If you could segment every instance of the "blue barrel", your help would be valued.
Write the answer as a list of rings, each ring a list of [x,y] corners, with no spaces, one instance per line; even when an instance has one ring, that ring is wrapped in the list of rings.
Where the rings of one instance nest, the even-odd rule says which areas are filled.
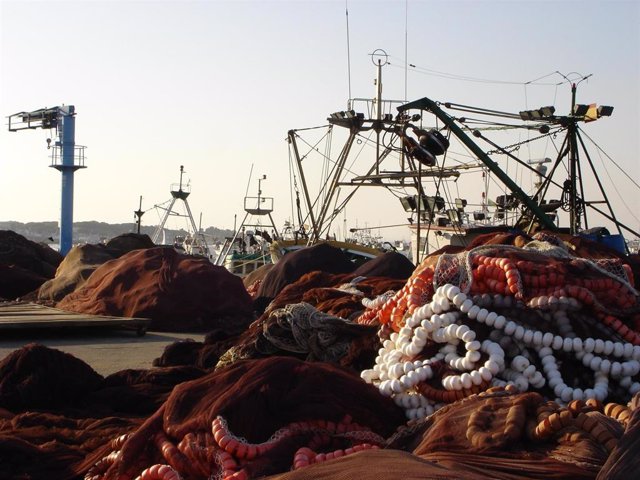
[[[615,250],[623,254],[626,254],[626,249],[625,240],[623,236],[619,234],[613,234],[609,235],[604,235],[600,237],[599,241],[606,246]]]

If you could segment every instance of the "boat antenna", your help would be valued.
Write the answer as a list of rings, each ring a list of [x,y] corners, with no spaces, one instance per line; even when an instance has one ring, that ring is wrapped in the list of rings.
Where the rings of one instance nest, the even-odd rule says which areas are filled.
[[[184,167],[182,164],[180,167],[180,177],[179,192],[182,192],[182,180],[184,171]]]
[[[348,6],[348,0],[345,0],[346,23],[347,45],[348,72],[348,86],[349,100],[351,100],[351,71],[350,64],[351,66],[350,59],[350,44],[349,29]]]
[[[405,93],[404,97],[405,103],[407,100],[407,86],[408,64],[408,0],[405,0],[405,63]]]
[[[388,64],[388,55],[383,49],[377,49],[372,53],[370,54],[372,62],[377,68],[377,77],[375,82],[376,86],[376,96],[375,100],[376,112],[376,120],[374,128],[376,132],[376,175],[379,175],[380,151],[380,135],[382,119],[382,111],[383,107],[382,102],[382,67]]]

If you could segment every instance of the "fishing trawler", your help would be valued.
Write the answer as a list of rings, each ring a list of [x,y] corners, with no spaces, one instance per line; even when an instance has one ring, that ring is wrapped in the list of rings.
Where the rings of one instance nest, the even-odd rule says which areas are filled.
[[[242,277],[267,264],[274,263],[288,253],[308,246],[308,237],[304,225],[295,229],[290,222],[285,222],[284,227],[280,232],[273,221],[274,198],[263,196],[262,183],[267,178],[264,174],[258,181],[258,189],[257,196],[246,196],[244,200],[244,210],[245,214],[238,227],[234,227],[234,235],[226,239],[215,261],[216,265],[223,265],[231,272]],[[320,240],[340,249],[356,264],[376,257],[385,250],[379,246],[353,240],[339,241],[334,238],[326,238]]]
[[[572,99],[570,111],[560,115],[552,105],[514,113],[449,102],[435,101],[426,97],[410,102],[382,99],[382,68],[386,63],[386,54],[378,50],[372,56],[377,69],[376,97],[350,99],[345,110],[330,114],[327,125],[288,131],[288,140],[297,172],[293,180],[297,199],[302,194],[303,202],[298,202],[300,223],[310,224],[307,243],[312,244],[329,234],[344,210],[367,186],[383,190],[398,204],[398,217],[403,212],[408,221],[398,225],[407,227],[411,233],[412,259],[417,264],[425,256],[447,245],[465,246],[482,233],[517,229],[529,234],[542,230],[587,236],[627,254],[624,232],[640,238],[639,233],[621,222],[615,215],[586,145],[590,137],[583,133],[582,125],[611,115],[614,107],[577,104],[576,93],[580,80],[570,82]],[[547,156],[523,158],[523,152],[547,152],[532,145],[540,142],[558,152],[554,159]],[[346,137],[336,158],[330,157],[338,131]],[[592,214],[612,228],[592,227]],[[595,195],[587,195],[587,179],[590,175],[589,184],[596,184]],[[379,193],[370,210],[383,201]],[[518,133],[518,139],[509,141],[507,134]],[[312,191],[309,177],[320,187]],[[528,183],[523,180],[523,172],[532,177]]]
[[[153,234],[151,239],[155,244],[166,245],[168,244],[165,233],[165,227],[169,218],[173,216],[181,217],[187,220],[189,229],[185,235],[177,235],[173,240],[173,247],[180,252],[183,253],[211,258],[211,253],[203,232],[200,226],[196,227],[192,212],[188,202],[188,198],[191,192],[189,183],[183,183],[184,166],[180,165],[180,180],[178,184],[172,184],[170,189],[171,199],[163,204],[154,206],[163,212],[162,217]],[[184,206],[184,213],[181,213],[174,208],[179,200]],[[139,210],[134,212],[138,219],[138,227],[139,229],[140,219],[143,213],[140,206]]]

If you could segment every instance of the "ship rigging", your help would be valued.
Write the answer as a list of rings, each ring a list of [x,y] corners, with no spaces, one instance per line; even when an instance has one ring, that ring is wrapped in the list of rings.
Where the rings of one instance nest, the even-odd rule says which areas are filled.
[[[578,104],[576,98],[578,82],[572,82],[570,111],[565,114],[557,114],[555,107],[549,106],[512,113],[450,102],[435,101],[426,97],[410,102],[382,99],[382,68],[386,62],[384,55],[378,55],[375,99],[349,99],[347,110],[331,113],[326,127],[316,127],[324,134],[312,141],[304,138],[317,129],[290,130],[288,135],[295,182],[300,184],[306,213],[298,213],[310,244],[328,236],[335,220],[362,187],[382,187],[398,198],[409,218],[415,261],[447,244],[467,245],[478,233],[497,228],[517,228],[531,234],[540,229],[563,233],[601,236],[605,233],[610,245],[628,253],[623,234],[640,236],[638,232],[621,222],[615,213],[586,144],[590,137],[583,132],[582,125],[611,115],[614,107]],[[541,141],[550,143],[556,151],[555,158],[523,159],[517,154],[531,151],[530,145]],[[334,126],[344,130],[347,137],[336,158],[331,158],[332,146],[327,146],[335,136]],[[530,188],[508,171],[509,165],[516,165],[536,178]],[[473,174],[472,187],[483,186],[480,202],[474,203],[465,197],[472,189],[460,185]],[[526,133],[527,138],[502,145],[494,138],[513,131]],[[323,179],[313,192],[308,171],[313,168],[322,169]],[[606,221],[615,228],[615,234],[596,229],[592,216],[599,216],[598,222]],[[498,187],[500,195],[489,196],[489,186]],[[369,161],[361,161],[365,147],[370,149]],[[322,167],[313,166],[312,157],[321,157]],[[596,192],[597,198],[588,198],[588,192]]]

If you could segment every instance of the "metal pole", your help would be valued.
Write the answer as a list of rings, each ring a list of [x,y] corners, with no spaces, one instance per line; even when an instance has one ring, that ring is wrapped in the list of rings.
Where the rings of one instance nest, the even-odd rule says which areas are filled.
[[[302,166],[302,161],[299,153],[294,130],[290,130],[288,133],[288,139],[293,148],[294,155],[301,181],[305,200],[307,204],[308,211],[308,215],[311,221],[313,234],[309,239],[314,241],[319,238],[318,224],[316,223],[313,211],[313,206],[311,202],[306,180]]]
[[[65,256],[72,247],[73,227],[73,208],[74,186],[74,174],[75,168],[74,164],[75,142],[75,118],[74,105],[60,107],[59,111],[61,136],[60,134],[62,164],[60,170],[62,175],[61,194],[60,240],[60,253]]]
[[[376,175],[380,174],[379,173],[380,153],[380,135],[382,115],[382,67],[381,60],[378,60],[377,70],[376,109]]]
[[[416,205],[417,222],[416,229],[416,258],[414,259],[417,265],[419,265],[422,259],[421,242],[421,215],[422,217],[421,203],[423,196],[421,187],[422,175],[422,163],[418,161],[418,184],[419,188],[417,188]]]
[[[568,127],[569,143],[569,149],[570,155],[569,159],[570,193],[569,201],[570,205],[570,233],[575,236],[578,233],[580,224],[580,218],[577,212],[576,178],[577,170],[577,153],[576,130],[576,126],[575,121],[572,121]],[[571,114],[573,115],[575,106],[576,94],[576,85],[574,82],[572,85]]]
[[[144,212],[141,210],[142,202],[142,196],[140,196],[139,207],[139,208],[135,213],[137,217],[137,234],[140,234],[141,226],[141,218]]]

